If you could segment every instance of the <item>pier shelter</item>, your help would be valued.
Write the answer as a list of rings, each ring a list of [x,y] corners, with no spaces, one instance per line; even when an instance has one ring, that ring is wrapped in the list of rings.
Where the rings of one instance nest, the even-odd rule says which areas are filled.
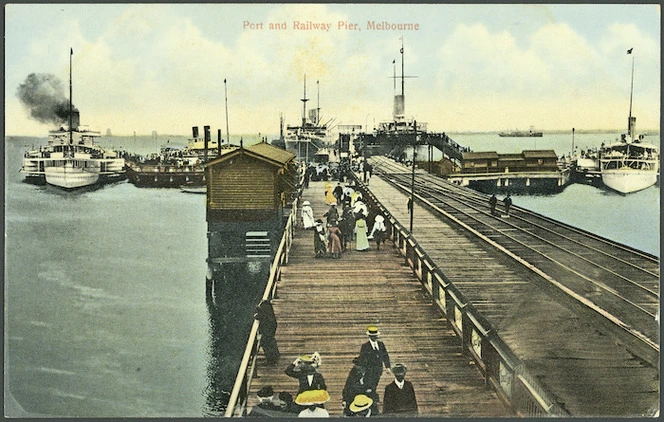
[[[206,218],[208,225],[208,262],[219,265],[226,263],[269,260],[273,254],[283,229],[283,218],[290,212],[287,208],[292,202],[292,197],[295,190],[295,155],[280,148],[262,142],[245,148],[241,147],[208,163],[205,169],[207,194],[206,199]]]

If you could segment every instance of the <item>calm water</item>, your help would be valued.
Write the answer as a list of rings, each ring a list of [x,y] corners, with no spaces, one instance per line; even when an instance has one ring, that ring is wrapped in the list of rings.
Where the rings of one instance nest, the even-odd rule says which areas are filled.
[[[206,306],[205,285],[207,246],[204,196],[187,194],[171,189],[138,189],[126,181],[101,188],[67,192],[48,186],[35,186],[21,182],[20,159],[25,145],[39,144],[41,139],[8,139],[6,146],[6,182],[5,316],[6,388],[27,412],[60,416],[105,417],[201,416],[215,412],[234,379],[238,351],[243,353],[245,340],[224,334],[229,323]],[[251,324],[252,306],[231,311],[238,317],[229,329],[244,333]],[[129,151],[156,151],[139,144]],[[230,361],[219,354],[233,356]]]
[[[139,189],[125,182],[93,190],[66,192],[47,186],[34,186],[21,182],[20,157],[26,146],[39,145],[43,139],[10,138],[6,141],[5,358],[5,387],[28,412],[58,416],[99,417],[196,417],[215,414],[232,382],[238,354],[243,351],[242,335],[251,322],[251,307],[234,308],[229,304],[210,309],[206,303],[205,284],[207,246],[204,197],[167,189]],[[589,186],[572,185],[556,196],[514,196],[515,205],[526,207],[659,256],[659,187],[624,197]],[[484,135],[453,135],[454,140],[475,150],[518,151],[535,147],[533,138],[503,141]],[[165,141],[186,144],[186,137],[138,138],[104,138],[101,144],[143,154],[156,151]],[[608,137],[590,135],[576,142],[600,142]],[[547,135],[536,140],[538,148],[546,148]],[[247,145],[256,141],[246,137]]]

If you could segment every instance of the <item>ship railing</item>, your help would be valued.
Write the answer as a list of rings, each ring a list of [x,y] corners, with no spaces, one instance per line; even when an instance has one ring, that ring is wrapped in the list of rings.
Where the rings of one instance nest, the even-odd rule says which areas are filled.
[[[360,179],[357,175],[353,174],[357,188],[368,206],[384,216],[388,235],[428,294],[434,306],[447,318],[456,334],[461,340],[461,353],[473,360],[484,377],[487,387],[493,388],[499,396],[518,416],[533,417],[543,416],[564,417],[569,415],[557,402],[554,396],[543,388],[511,349],[505,344],[492,325],[473,305],[427,254],[407,228],[401,225]]]
[[[247,404],[247,393],[251,387],[252,381],[256,371],[256,363],[260,346],[259,322],[254,320],[242,360],[236,376],[234,386],[231,392],[224,416],[229,417],[239,417],[246,416]],[[281,274],[281,267],[287,264],[292,243],[294,231],[296,224],[297,207],[298,201],[293,201],[291,211],[285,226],[284,233],[272,263],[266,287],[261,300],[269,300],[277,297],[277,289]]]

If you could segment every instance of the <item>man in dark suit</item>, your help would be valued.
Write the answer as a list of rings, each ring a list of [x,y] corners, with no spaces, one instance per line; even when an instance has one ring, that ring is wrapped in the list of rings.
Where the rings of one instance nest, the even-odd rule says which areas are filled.
[[[273,396],[274,394],[272,386],[266,386],[257,391],[258,402],[256,406],[255,405],[247,416],[252,417],[278,417],[282,415],[280,406],[273,402]]]
[[[268,364],[273,364],[278,361],[280,354],[275,336],[277,326],[277,322],[273,307],[269,300],[262,300],[256,308],[255,319],[259,320],[259,332],[261,335],[260,345],[263,349]]]
[[[310,390],[327,390],[327,388],[323,375],[316,371],[315,367],[311,364],[314,362],[309,362],[301,357],[298,357],[295,361],[288,366],[285,371],[286,375],[298,379],[299,385],[298,394]]]
[[[363,344],[361,348],[359,359],[366,368],[366,373],[365,377],[368,385],[375,391],[382,374],[383,364],[389,373],[390,369],[390,361],[388,352],[383,342],[378,340],[380,333],[378,327],[374,325],[368,325],[366,333],[370,340]]]
[[[352,360],[354,364],[349,373],[345,385],[342,392],[342,403],[344,410],[344,415],[347,416],[352,415],[349,407],[357,395],[363,394],[369,397],[373,400],[372,413],[374,415],[378,414],[378,396],[376,393],[365,381],[366,369],[360,361],[359,357]]]
[[[417,416],[418,412],[418,406],[413,386],[411,382],[405,380],[405,376],[407,369],[403,364],[397,364],[392,368],[392,372],[395,378],[394,381],[386,386],[383,401],[383,415],[390,415],[398,414],[404,416]]]

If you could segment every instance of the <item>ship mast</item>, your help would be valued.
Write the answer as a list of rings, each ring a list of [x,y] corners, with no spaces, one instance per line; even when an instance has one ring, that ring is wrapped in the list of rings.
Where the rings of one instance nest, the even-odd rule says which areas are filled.
[[[306,103],[308,100],[306,97],[306,73],[304,76],[304,95],[302,99],[301,100],[303,103],[302,125],[302,130],[304,133],[306,122]]]
[[[314,123],[317,127],[320,121],[320,95],[319,86],[319,82],[317,79],[317,103],[316,116],[316,120]]]
[[[630,48],[627,52],[627,54],[632,55],[632,62],[631,78],[630,97],[629,113],[628,128],[628,132],[630,140],[634,140],[634,134],[635,118],[632,117],[632,106],[633,92],[634,70],[634,56],[632,54],[633,48]]]
[[[226,127],[227,137],[227,141],[230,145],[229,130],[228,109],[227,90],[227,81],[228,80],[224,79],[225,97],[225,101]]]
[[[72,113],[73,113],[72,98],[72,66],[73,48],[70,48],[70,59],[69,92],[69,142],[71,146],[73,143],[72,122],[73,118]]]

